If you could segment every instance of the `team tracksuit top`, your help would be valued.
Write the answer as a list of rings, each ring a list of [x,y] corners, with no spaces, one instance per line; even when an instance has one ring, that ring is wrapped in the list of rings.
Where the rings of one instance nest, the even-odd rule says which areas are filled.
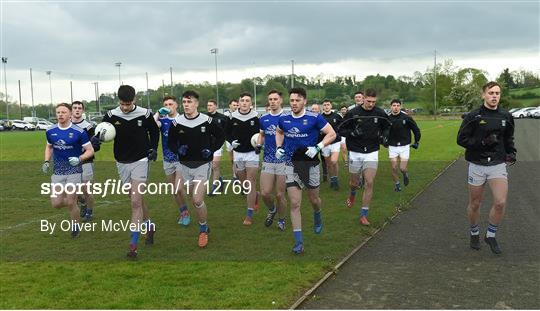
[[[260,129],[260,124],[257,112],[252,109],[246,113],[241,113],[239,109],[231,114],[231,120],[227,123],[226,132],[226,138],[229,143],[232,143],[232,141],[236,140],[241,144],[233,151],[244,153],[254,151],[254,148],[251,144],[251,138],[254,134],[259,133]]]
[[[327,114],[323,112],[321,114],[324,119],[330,124],[336,133],[336,139],[328,145],[339,142],[341,141],[341,137],[338,133],[338,127],[341,122],[344,119],[339,114],[335,112],[331,112]],[[321,140],[326,136],[321,133],[319,136],[319,141],[323,141]]]
[[[117,162],[122,163],[132,163],[147,157],[150,149],[157,150],[159,141],[160,131],[152,115],[151,110],[144,108],[135,105],[132,111],[125,113],[121,111],[120,107],[108,111],[103,118],[103,122],[109,122],[115,127],[116,133],[114,141],[114,156]]]
[[[415,121],[409,116],[405,112],[399,111],[401,112],[395,115],[390,113],[388,117],[391,123],[391,124],[388,142],[389,146],[403,146],[411,144],[411,130],[414,135],[414,141],[419,142],[421,137],[421,133]]]
[[[504,163],[508,154],[515,154],[517,151],[514,145],[514,120],[511,114],[500,106],[495,110],[488,109],[483,104],[482,106],[469,112],[464,118],[458,133],[457,143],[466,149],[465,155],[465,159],[470,162],[481,165],[490,166]],[[498,142],[491,146],[484,146],[481,141],[493,133],[497,135]]]
[[[86,132],[89,139],[93,137],[95,134],[94,129],[95,131],[95,129],[94,125],[85,119],[80,120],[82,121],[76,122],[72,121],[72,123],[83,129]],[[84,163],[93,163],[95,156],[93,155],[88,159],[83,162]],[[96,152],[100,150],[99,146],[96,147],[98,148],[94,148],[94,152]],[[84,154],[84,149],[83,152]]]
[[[176,117],[171,126],[168,133],[168,145],[170,150],[177,153],[180,146],[185,145],[188,147],[185,155],[178,155],[179,162],[184,165],[190,168],[196,168],[213,160],[213,153],[223,146],[224,139],[223,129],[210,117],[203,113],[199,113],[196,117],[190,119],[183,114]],[[203,152],[206,148],[212,152],[208,157],[204,157]]]
[[[347,150],[360,153],[370,153],[379,150],[380,138],[384,135],[387,137],[390,125],[387,114],[380,108],[375,106],[372,110],[365,110],[362,105],[349,110],[338,127],[340,135],[346,137]],[[351,137],[351,134],[357,127],[361,127],[363,134],[359,137]]]

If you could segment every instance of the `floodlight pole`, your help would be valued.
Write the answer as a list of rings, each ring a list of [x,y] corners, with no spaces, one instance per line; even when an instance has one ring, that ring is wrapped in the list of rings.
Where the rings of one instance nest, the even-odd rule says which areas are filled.
[[[49,80],[50,97],[50,102],[51,108],[52,110],[53,105],[52,88],[51,75],[52,71],[48,70],[50,71],[46,71],[47,76],[48,74]],[[51,112],[49,109],[49,119],[51,116]]]
[[[31,69],[30,67],[30,76],[31,88],[31,92],[32,110],[32,117],[36,117],[36,115],[34,103],[33,83],[32,67]]]
[[[150,109],[150,102],[149,89],[148,74],[146,71],[145,75],[146,73],[146,81],[147,91],[146,89],[147,97],[147,108]]]
[[[291,88],[294,88],[294,60],[291,60],[291,64],[292,68],[290,69],[292,69],[291,74]]]
[[[172,67],[170,67],[170,74],[171,90],[171,96],[174,96],[173,89],[173,74]]]
[[[215,62],[215,71],[216,89],[216,97],[217,107],[219,110],[219,96],[218,77],[218,61],[217,63],[218,48],[214,48],[210,50],[211,54],[214,54]]]
[[[9,109],[8,98],[7,89],[6,66],[8,58],[6,57],[1,57],[2,63],[3,63],[4,77],[5,96],[6,110],[6,119],[9,119]]]
[[[118,74],[119,82],[119,86],[123,85],[122,81],[121,80],[121,67],[122,63],[121,62],[117,62],[116,61],[115,66],[118,67]]]
[[[437,53],[435,49],[434,51],[434,118],[436,121],[437,117],[437,100],[436,96],[437,92],[437,85],[436,81],[437,75],[437,59],[436,61]]]

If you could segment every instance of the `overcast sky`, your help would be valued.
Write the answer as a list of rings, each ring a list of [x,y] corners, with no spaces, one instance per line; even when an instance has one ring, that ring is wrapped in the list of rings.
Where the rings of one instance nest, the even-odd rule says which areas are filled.
[[[486,70],[492,79],[507,66],[512,70],[525,69],[540,73],[539,3],[535,1],[468,1],[451,2],[403,1],[366,2],[358,1],[286,1],[186,2],[172,1],[116,2],[112,3],[84,1],[40,2],[2,2],[1,14],[2,56],[8,57],[7,70],[8,94],[18,99],[17,80],[21,79],[23,103],[30,104],[30,83],[29,68],[33,68],[34,102],[50,102],[47,70],[52,70],[53,102],[70,101],[69,80],[73,80],[75,99],[94,99],[92,82],[99,81],[100,92],[113,92],[118,86],[118,69],[113,63],[120,61],[123,82],[145,90],[145,72],[149,72],[151,89],[170,81],[169,67],[173,67],[173,81],[215,82],[213,47],[218,47],[219,80],[236,82],[247,76],[290,73],[291,60],[295,59],[295,73],[311,76],[354,75],[360,80],[369,74],[411,75],[433,65],[433,50],[437,48],[439,61],[450,58],[460,67],[471,66]]]

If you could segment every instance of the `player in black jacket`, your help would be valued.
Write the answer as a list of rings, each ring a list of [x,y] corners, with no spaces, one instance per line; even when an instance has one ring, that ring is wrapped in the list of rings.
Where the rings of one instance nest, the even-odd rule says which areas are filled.
[[[324,147],[321,151],[321,155],[324,157],[326,166],[327,166],[327,171],[330,176],[330,187],[336,191],[340,190],[339,189],[338,176],[338,163],[341,141],[341,136],[337,132],[338,125],[339,125],[343,118],[337,113],[332,111],[332,101],[328,99],[324,99],[322,103],[323,110],[321,114],[326,121],[330,124],[336,133],[336,137],[334,141],[330,144]],[[319,140],[320,142],[324,135],[320,135]]]
[[[409,183],[409,176],[407,167],[410,151],[409,144],[413,149],[418,149],[421,133],[415,121],[404,112],[401,111],[401,102],[398,98],[391,101],[391,110],[389,117],[391,124],[388,142],[389,147],[389,156],[391,164],[393,181],[395,182],[394,191],[401,191],[401,185],[398,172],[398,160],[400,161],[399,168],[403,176],[404,185],[407,186]],[[414,143],[411,145],[411,130],[414,135]]]
[[[157,151],[160,133],[159,129],[153,117],[151,110],[135,105],[135,89],[128,85],[123,85],[118,88],[119,107],[108,111],[102,122],[109,122],[115,127],[116,133],[114,140],[114,156],[116,160],[119,175],[124,184],[131,184],[130,196],[132,211],[131,222],[136,225],[137,229],[131,232],[131,240],[127,254],[128,258],[137,258],[137,244],[141,231],[147,231],[146,244],[154,244],[155,224],[150,221],[148,208],[144,202],[142,193],[143,187],[138,185],[146,183],[148,177],[149,161],[155,161],[157,157]]]
[[[100,143],[98,139],[94,137],[94,131],[95,127],[94,124],[84,119],[85,105],[80,101],[74,101],[72,104],[72,115],[71,119],[72,123],[85,130],[89,138],[91,138],[91,142],[95,152],[100,151]],[[80,209],[80,217],[83,222],[88,222],[92,220],[95,203],[93,194],[87,191],[87,187],[83,187],[82,190],[83,194],[78,195],[78,201]],[[88,160],[83,162],[82,167],[83,171],[82,176],[82,183],[89,183],[93,182],[94,156],[93,156]]]
[[[227,141],[232,145],[234,152],[234,164],[237,176],[243,184],[246,179],[249,183],[247,198],[247,209],[246,216],[244,220],[244,225],[251,225],[254,210],[258,209],[258,201],[256,189],[259,159],[260,150],[255,150],[251,143],[251,138],[254,134],[259,133],[260,128],[258,115],[256,111],[251,109],[252,97],[250,93],[241,93],[239,101],[239,108],[231,114],[231,120],[227,123],[226,136]]]
[[[388,134],[390,125],[387,114],[382,109],[375,106],[377,98],[376,90],[372,89],[368,89],[365,93],[365,97],[362,105],[354,108],[347,113],[339,127],[339,134],[346,137],[346,144],[349,151],[350,193],[346,203],[350,209],[355,203],[356,190],[359,184],[359,174],[362,174],[364,190],[362,200],[362,206],[360,216],[360,223],[363,225],[369,225],[368,217],[369,206],[373,193],[373,185],[377,170],[378,164],[378,152],[380,143],[387,144]]]
[[[209,229],[207,225],[207,209],[204,200],[205,193],[210,192],[211,188],[209,182],[211,170],[211,163],[213,159],[214,152],[223,146],[224,139],[223,130],[214,119],[197,111],[199,103],[199,96],[196,92],[188,90],[182,94],[182,103],[184,110],[184,114],[176,118],[169,130],[168,137],[169,148],[177,153],[180,164],[180,172],[185,183],[188,183],[188,189],[187,193],[192,195],[193,206],[196,207],[200,228],[198,243],[199,247],[203,248],[207,246]]]
[[[495,82],[490,82],[483,86],[483,105],[467,114],[462,122],[457,139],[457,143],[466,149],[465,158],[469,163],[468,177],[469,191],[469,201],[467,209],[470,226],[470,248],[480,250],[479,228],[480,208],[482,201],[484,188],[486,181],[492,192],[493,201],[489,215],[489,223],[484,240],[489,246],[493,253],[500,254],[501,250],[495,238],[496,233],[504,215],[508,189],[507,166],[515,163],[517,150],[514,145],[514,121],[512,115],[507,111],[499,106],[501,91],[500,85]]]
[[[216,192],[219,192],[223,181],[220,170],[220,163],[222,155],[222,148],[220,148],[215,151],[212,164],[212,179],[211,177],[212,185],[212,191],[208,194],[211,196],[215,195]],[[226,125],[230,118],[221,113],[217,112],[217,102],[212,99],[207,102],[207,115],[212,118],[217,125],[225,132]]]

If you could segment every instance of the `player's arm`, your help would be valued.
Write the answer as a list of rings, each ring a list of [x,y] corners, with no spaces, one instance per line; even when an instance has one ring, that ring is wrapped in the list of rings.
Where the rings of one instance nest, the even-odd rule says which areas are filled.
[[[154,117],[154,119],[158,127],[161,128],[162,125],[160,121],[159,120],[159,112],[156,112],[153,117]]]
[[[337,127],[337,131],[339,135],[344,137],[349,138],[351,133],[353,129],[352,127],[354,122],[350,119],[352,119],[352,113],[348,112],[347,112]]]
[[[466,149],[478,149],[478,145],[479,143],[474,136],[475,129],[477,121],[482,117],[479,115],[473,115],[473,113],[468,113],[463,120],[457,135],[457,144],[461,146]]]
[[[230,143],[233,141],[232,134],[232,122],[233,124],[232,118],[228,120],[225,126],[225,140]]]
[[[318,144],[322,144],[322,146],[320,149],[330,144],[334,141],[336,137],[336,133],[330,123],[327,123],[321,130],[321,131],[324,135],[323,140]]]
[[[276,141],[276,145],[278,148],[283,146],[284,138],[284,133],[282,129],[278,127],[276,129],[276,133],[275,137]]]
[[[263,145],[265,140],[265,134],[264,130],[261,129],[259,132],[259,136],[257,141],[257,145]]]
[[[169,128],[168,133],[168,138],[167,142],[169,150],[173,151],[171,152],[177,153],[178,147],[178,136],[176,126],[177,126],[175,121],[173,121],[173,122]]]
[[[421,134],[421,132],[417,124],[412,117],[408,117],[408,123],[414,135],[414,140],[416,143],[420,142]]]
[[[515,148],[514,141],[514,119],[512,115],[508,114],[508,124],[504,133],[504,144],[505,150],[507,154],[512,154],[515,156],[516,152],[517,154],[517,149]]]
[[[217,124],[216,120],[210,119],[209,121],[210,133],[214,138],[212,141],[213,145],[211,147],[213,152],[217,151],[218,150],[223,146],[225,138],[225,134],[223,133],[223,129]]]
[[[44,162],[50,162],[50,161],[52,157],[53,151],[53,147],[48,141],[46,144],[44,155]]]
[[[94,154],[94,150],[92,145],[89,140],[87,143],[83,145],[84,152],[80,155],[79,159],[83,162],[90,159]]]
[[[147,129],[150,139],[150,148],[157,151],[159,140],[160,135],[160,131],[158,126],[156,122],[152,116],[147,117]]]

